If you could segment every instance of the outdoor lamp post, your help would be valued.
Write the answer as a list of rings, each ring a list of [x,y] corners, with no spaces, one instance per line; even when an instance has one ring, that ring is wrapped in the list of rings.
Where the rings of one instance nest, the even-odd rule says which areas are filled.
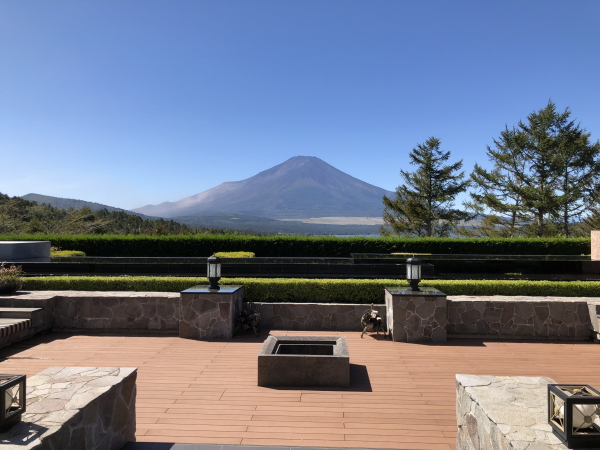
[[[22,375],[0,374],[0,433],[6,430],[20,421],[22,415],[26,409],[25,395],[26,391],[26,376]]]
[[[212,290],[219,290],[220,288],[218,282],[221,277],[221,258],[214,256],[212,256],[207,259],[207,276],[209,280],[210,284],[209,289]]]
[[[548,384],[548,421],[552,428],[555,435],[569,448],[600,448],[600,392],[588,385]]]
[[[410,285],[410,291],[420,291],[418,285],[421,280],[421,260],[415,257],[406,259],[406,278]]]

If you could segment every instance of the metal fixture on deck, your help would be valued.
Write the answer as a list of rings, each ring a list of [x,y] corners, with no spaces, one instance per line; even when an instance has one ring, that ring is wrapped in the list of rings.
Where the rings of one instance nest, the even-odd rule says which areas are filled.
[[[414,257],[406,259],[406,273],[407,281],[409,282],[411,291],[420,291],[418,285],[421,280],[421,260],[413,256]]]
[[[569,448],[600,448],[600,392],[589,385],[548,384],[548,421],[552,428],[555,435]]]
[[[218,283],[221,277],[221,258],[214,256],[212,256],[207,259],[207,277],[210,283],[209,290],[220,290]]]
[[[4,431],[21,421],[21,417],[26,409],[26,402],[25,398],[26,390],[26,375],[0,374],[0,432]]]

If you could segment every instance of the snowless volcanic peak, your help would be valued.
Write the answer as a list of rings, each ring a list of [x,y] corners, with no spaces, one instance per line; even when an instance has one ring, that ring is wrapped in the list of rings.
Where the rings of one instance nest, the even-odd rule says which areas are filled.
[[[219,186],[175,202],[167,202],[157,205],[149,205],[133,210],[139,213],[168,218],[193,215],[208,211],[235,213],[279,219],[343,216],[362,217],[376,217],[382,215],[382,195],[394,195],[388,191],[364,182],[339,170],[316,157],[297,156],[242,181],[223,183]]]

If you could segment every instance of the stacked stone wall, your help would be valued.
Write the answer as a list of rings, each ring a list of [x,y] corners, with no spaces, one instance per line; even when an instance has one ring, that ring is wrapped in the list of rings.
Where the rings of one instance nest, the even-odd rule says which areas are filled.
[[[449,296],[444,308],[447,312],[447,323],[436,319],[435,323],[446,327],[448,338],[469,337],[512,339],[587,340],[600,334],[600,298],[537,297],[521,296]],[[136,333],[160,333],[175,334],[179,333],[180,311],[180,293],[116,292],[39,291],[0,298],[0,307],[43,307],[43,320],[35,324],[35,333],[48,329],[72,332],[82,331]],[[251,303],[261,315],[263,329],[276,329],[318,331],[359,331],[361,315],[370,308],[370,304],[350,304],[295,303],[280,302],[276,303]],[[374,308],[378,310],[385,324],[389,315],[386,305],[375,304]],[[437,307],[433,318],[443,310]]]
[[[180,305],[181,313],[181,319],[179,325],[179,336],[183,338],[196,339],[231,339],[234,335],[236,319],[241,311],[244,289],[239,287],[229,294],[223,290],[214,293],[187,291],[182,292]]]
[[[177,333],[179,329],[180,312],[179,301],[179,293],[95,292],[91,293],[82,292],[77,296],[56,296],[55,303],[53,329],[59,331],[94,330],[103,330],[109,332],[116,332],[124,330],[142,332],[158,332]]]
[[[506,338],[523,338],[589,340],[593,329],[587,299],[579,298],[556,298],[512,297],[495,296],[489,297],[468,297],[456,296],[449,298],[447,306],[448,315],[447,330],[449,337],[474,336],[487,337],[492,336]]]
[[[333,304],[311,303],[252,303],[251,305],[261,316],[261,327],[278,330],[317,331],[362,331],[361,324],[361,318],[365,311],[371,308],[371,305],[357,304]],[[373,309],[378,310],[383,322],[386,323],[386,306],[381,304],[374,304]]]

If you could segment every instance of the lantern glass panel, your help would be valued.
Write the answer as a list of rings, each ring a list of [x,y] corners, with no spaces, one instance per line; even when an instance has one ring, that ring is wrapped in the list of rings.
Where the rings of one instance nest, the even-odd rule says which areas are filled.
[[[220,278],[221,276],[221,262],[220,258],[213,256],[212,256],[207,259],[207,277],[210,278]]]
[[[208,264],[208,272],[207,277],[211,278],[220,277],[221,277],[221,264],[219,263],[212,263],[212,262]]]
[[[554,432],[568,448],[600,448],[600,392],[588,385],[552,385],[548,386],[548,418]]]
[[[573,434],[583,433],[587,434],[591,431],[599,432],[593,428],[593,424],[598,421],[598,405],[594,404],[576,404],[578,403],[572,405],[572,424]]]
[[[549,399],[550,403],[549,407],[550,419],[560,430],[564,431],[564,401],[553,392],[550,392]]]
[[[19,384],[10,388],[5,391],[5,417],[9,416],[20,409],[21,409],[20,401],[20,393],[21,385]]]
[[[407,280],[421,280],[421,266],[420,261],[415,258],[411,258],[407,260],[406,267],[406,274]]]
[[[421,278],[421,265],[419,264],[415,265],[412,265],[411,268],[412,273],[411,275],[411,279],[416,280],[420,280]]]

